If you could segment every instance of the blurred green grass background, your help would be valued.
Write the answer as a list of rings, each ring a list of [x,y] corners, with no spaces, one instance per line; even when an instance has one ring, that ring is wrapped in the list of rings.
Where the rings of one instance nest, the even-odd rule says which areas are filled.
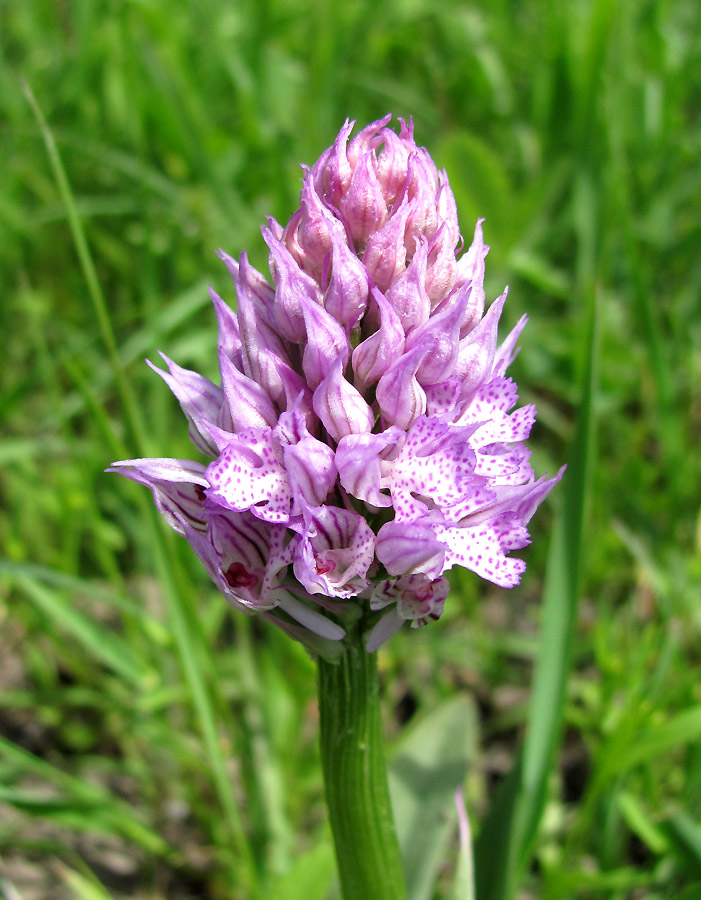
[[[527,843],[513,890],[524,900],[701,897],[700,479],[701,367],[701,8],[695,0],[535,0],[480,2],[282,0],[167,4],[161,0],[82,0],[24,3],[0,3],[0,327],[3,338],[0,404],[0,896],[30,898],[319,898],[332,896],[333,867],[318,768],[314,667],[300,648],[260,624],[232,615],[187,551],[155,522],[144,491],[102,471],[120,455],[192,456],[184,421],[173,397],[142,362],[159,350],[213,378],[216,372],[215,327],[206,285],[234,303],[234,290],[214,250],[247,251],[263,271],[268,261],[258,227],[270,213],[284,223],[297,204],[301,162],[312,164],[348,116],[364,124],[388,112],[414,119],[416,137],[448,171],[466,237],[478,216],[486,217],[488,295],[510,284],[504,327],[530,316],[513,369],[524,401],[538,403],[539,422],[531,441],[538,472],[569,462],[586,492],[580,580],[571,572],[573,639],[564,634],[556,661],[540,650],[542,680],[573,666],[543,759],[554,753],[535,840]],[[458,696],[469,703],[480,728],[470,730],[465,798],[476,835],[523,742],[539,636],[557,627],[540,615],[552,516],[569,512],[564,486],[534,520],[528,572],[519,588],[507,593],[458,575],[442,622],[396,638],[381,654],[389,741],[398,742]],[[50,128],[71,189],[63,190],[21,80],[25,78]],[[413,896],[448,898],[456,845],[448,839],[435,888]],[[574,440],[584,382],[592,386],[588,441]],[[478,900],[501,896],[491,881]]]

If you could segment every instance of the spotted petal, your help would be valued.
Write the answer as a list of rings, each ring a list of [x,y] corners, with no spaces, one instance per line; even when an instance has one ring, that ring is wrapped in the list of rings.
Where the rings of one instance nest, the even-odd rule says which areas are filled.
[[[292,497],[292,492],[288,475],[282,463],[282,453],[271,429],[252,428],[235,435],[223,450],[218,459],[207,468],[206,477],[210,485],[206,495],[211,501],[228,509],[239,511],[249,510],[256,516],[268,522],[285,523],[289,522]]]
[[[526,528],[509,516],[503,516],[494,522],[486,523],[473,528],[435,526],[435,537],[448,547],[445,558],[445,570],[457,565],[470,569],[481,577],[502,587],[510,588],[518,584],[526,565],[523,560],[506,556],[509,550],[525,546],[529,541]]]

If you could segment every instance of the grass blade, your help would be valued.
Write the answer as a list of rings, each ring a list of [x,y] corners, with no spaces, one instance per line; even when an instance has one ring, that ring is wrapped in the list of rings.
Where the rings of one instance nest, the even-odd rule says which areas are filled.
[[[570,456],[569,469],[563,487],[564,499],[560,517],[555,527],[549,555],[542,614],[542,631],[523,758],[520,818],[523,823],[518,856],[520,866],[524,865],[536,834],[544,806],[548,775],[554,758],[559,738],[571,653],[571,645],[577,614],[585,507],[594,463],[595,400],[598,380],[598,321],[597,298],[593,293],[591,300],[587,346],[587,360],[576,431]]]
[[[505,783],[485,822],[477,844],[476,857],[477,896],[482,900],[500,900],[514,896],[520,875],[525,866],[539,826],[546,799],[547,781],[558,743],[578,600],[580,562],[585,505],[593,462],[594,404],[597,383],[598,331],[596,295],[591,296],[586,368],[574,441],[570,455],[569,468],[563,484],[563,505],[555,524],[549,557],[542,612],[542,629],[526,738],[521,759]]]
[[[69,633],[91,654],[135,686],[141,685],[148,677],[148,673],[128,643],[108,628],[102,627],[93,620],[79,611],[72,602],[57,591],[52,591],[38,581],[27,576],[18,575],[15,579],[19,587],[23,590],[55,625],[60,630]]]
[[[98,323],[102,340],[106,349],[125,416],[128,429],[134,444],[142,455],[146,446],[145,430],[118,354],[117,345],[106,302],[100,286],[95,267],[72,191],[53,135],[28,83],[22,78],[22,89],[32,109],[48,154],[50,164],[59,192],[88,291]]]
[[[78,900],[112,900],[112,895],[93,877],[89,878],[74,869],[60,863],[58,869],[59,873],[64,883],[74,894]]]
[[[258,897],[258,880],[249,843],[246,837],[219,738],[214,707],[203,673],[198,664],[198,650],[204,646],[202,631],[195,628],[196,618],[187,614],[183,585],[187,583],[179,566],[171,535],[166,533],[155,509],[143,498],[140,502],[150,529],[149,536],[161,582],[165,588],[170,620],[182,669],[205,745],[211,774],[219,800],[224,812],[241,884],[250,897]],[[98,281],[95,267],[68,178],[52,133],[28,84],[23,80],[22,87],[38,124],[65,210],[72,236],[109,360],[124,413],[130,442],[142,456],[148,453],[146,436],[134,397],[120,360],[106,302]]]
[[[139,845],[149,852],[163,856],[173,856],[173,851],[162,838],[135,818],[132,807],[100,786],[65,773],[49,763],[0,736],[0,759],[28,774],[58,787],[67,799],[66,812],[89,809],[98,814],[99,823],[107,831],[121,835]],[[0,799],[29,811],[33,807],[46,812],[53,801],[48,801],[8,788],[3,790]],[[91,820],[89,816],[79,816],[82,825],[89,828]],[[56,800],[55,807],[61,804]]]
[[[662,828],[669,840],[672,849],[690,878],[697,880],[701,879],[701,828],[688,812],[681,811],[662,824]]]
[[[616,747],[615,753],[607,754],[601,766],[601,778],[610,778],[652,758],[687,744],[696,743],[701,739],[701,706],[696,705],[679,713],[662,724],[658,725],[648,733],[640,734],[624,748]]]

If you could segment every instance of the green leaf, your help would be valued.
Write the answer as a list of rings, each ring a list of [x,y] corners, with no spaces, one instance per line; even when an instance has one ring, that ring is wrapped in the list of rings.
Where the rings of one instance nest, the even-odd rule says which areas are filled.
[[[61,878],[79,900],[112,900],[112,895],[108,893],[104,887],[93,877],[89,878],[64,864],[58,864],[58,870]]]
[[[335,874],[335,860],[330,838],[326,842],[318,844],[310,850],[298,857],[289,871],[276,879],[270,885],[266,895],[277,900],[322,900],[326,897]]]
[[[446,701],[419,722],[402,738],[389,768],[390,793],[407,882],[407,900],[430,900],[438,871],[444,863],[455,824],[455,792],[465,779],[469,762],[473,756],[476,732],[475,715],[472,704],[463,695]]]
[[[171,534],[167,534],[154,507],[149,506],[145,516],[150,529],[149,540],[168,604],[169,617],[184,676],[206,748],[210,771],[231,837],[232,850],[238,855],[237,865],[252,897],[259,896],[259,879],[228,770],[218,731],[218,723],[212,691],[201,665],[206,646],[200,625],[189,607],[192,598],[185,596],[185,584],[175,551]],[[134,391],[127,378],[119,353],[110,314],[75,200],[53,133],[46,121],[28,83],[22,80],[22,88],[31,107],[45,145],[53,175],[64,207],[85,283],[113,375],[127,427],[128,443],[145,456],[149,450],[149,437]],[[146,506],[145,498],[140,501],[142,510]],[[194,148],[198,152],[200,145],[195,142]]]
[[[515,247],[509,256],[509,267],[539,290],[552,296],[567,299],[572,291],[572,285],[567,273],[551,265],[544,257],[533,251],[522,247]]]
[[[686,811],[681,811],[663,823],[661,827],[668,839],[672,850],[683,865],[687,874],[695,879],[701,879],[701,828]]]
[[[669,843],[662,828],[654,822],[636,796],[630,792],[622,791],[617,796],[617,805],[627,825],[654,853],[659,854],[667,852]]]

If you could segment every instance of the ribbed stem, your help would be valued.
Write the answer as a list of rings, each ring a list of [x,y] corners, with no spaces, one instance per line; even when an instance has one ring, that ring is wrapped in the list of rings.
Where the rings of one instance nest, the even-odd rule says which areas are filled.
[[[348,648],[339,663],[318,661],[321,753],[327,803],[335,847],[343,900],[405,900],[406,894],[400,857],[390,803],[384,753],[376,653],[370,654],[365,651],[359,628],[350,628],[344,641]]]

